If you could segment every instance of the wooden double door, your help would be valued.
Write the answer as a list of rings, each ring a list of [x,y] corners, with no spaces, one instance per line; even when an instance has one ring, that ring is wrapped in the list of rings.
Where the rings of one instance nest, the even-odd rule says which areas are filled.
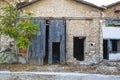
[[[49,64],[58,63],[65,64],[65,59],[66,55],[65,50],[66,50],[65,46],[66,42],[65,36],[66,38],[66,28],[64,20],[45,20],[35,19],[34,22],[39,25],[40,29],[41,30],[39,30],[37,35],[33,36],[32,43],[29,49],[29,60],[32,61],[36,62],[40,64]]]

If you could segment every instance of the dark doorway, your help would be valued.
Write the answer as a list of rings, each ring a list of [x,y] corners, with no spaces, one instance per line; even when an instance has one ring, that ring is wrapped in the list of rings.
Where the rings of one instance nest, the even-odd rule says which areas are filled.
[[[112,40],[112,52],[117,52],[117,40]]]
[[[83,61],[84,59],[84,42],[85,38],[81,37],[74,37],[74,58],[76,58],[76,60]]]
[[[59,63],[60,61],[60,42],[53,42],[52,47],[52,53],[53,51],[52,55],[52,59],[53,65],[55,63]]]
[[[45,51],[44,64],[48,64],[48,54],[49,50],[48,52],[49,41],[48,43],[49,39],[49,20],[46,20],[46,40],[45,44],[46,42]]]
[[[108,60],[109,59],[109,55],[108,46],[108,41],[107,40],[103,40],[103,58]]]

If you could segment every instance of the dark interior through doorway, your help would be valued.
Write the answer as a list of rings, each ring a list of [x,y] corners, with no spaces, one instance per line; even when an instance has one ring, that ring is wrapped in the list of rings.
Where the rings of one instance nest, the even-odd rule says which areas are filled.
[[[84,44],[85,38],[83,37],[74,37],[74,58],[76,58],[76,60],[83,61],[84,61]]]
[[[49,22],[50,24],[49,20],[46,20],[46,44],[45,51],[44,64],[48,64],[48,48],[49,44],[48,39],[49,41]]]
[[[109,59],[109,55],[108,46],[108,41],[107,40],[103,40],[103,58],[108,60]]]
[[[53,42],[52,47],[52,60],[53,64],[60,63],[60,42]]]
[[[117,52],[117,40],[112,40],[112,52]]]

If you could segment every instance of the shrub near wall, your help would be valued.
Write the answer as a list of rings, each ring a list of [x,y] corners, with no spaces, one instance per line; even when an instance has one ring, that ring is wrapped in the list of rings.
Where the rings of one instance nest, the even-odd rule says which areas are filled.
[[[31,37],[34,35],[36,35],[39,29],[38,25],[33,23],[32,14],[28,12],[29,13],[23,13],[15,7],[14,6],[9,4],[8,6],[2,7],[0,8],[3,13],[3,14],[0,15],[0,20],[1,18],[0,25],[0,33],[1,31],[0,35],[4,35],[9,37],[13,39],[13,41],[9,43],[7,48],[5,50],[1,51],[0,55],[0,59],[0,63],[8,63],[19,62],[19,59],[23,58],[23,57],[17,55],[23,50],[28,50],[29,45],[30,47],[31,41]],[[8,59],[8,56],[10,56],[5,53],[8,53],[14,56],[11,60],[11,57],[8,61],[10,62],[6,62],[6,61],[6,59]],[[10,48],[14,46],[15,51],[14,49],[14,51]],[[22,16],[20,16],[20,13],[25,14]],[[15,44],[15,45],[11,45],[11,43]],[[26,18],[28,19],[23,19],[23,17]],[[5,57],[3,59],[3,56],[4,55]],[[25,58],[24,58],[24,62],[25,62]],[[4,53],[5,54],[7,55],[5,56]],[[1,54],[3,54],[2,56]],[[27,53],[26,55],[28,55]],[[7,50],[8,49],[10,50]],[[23,59],[22,60],[23,62]]]

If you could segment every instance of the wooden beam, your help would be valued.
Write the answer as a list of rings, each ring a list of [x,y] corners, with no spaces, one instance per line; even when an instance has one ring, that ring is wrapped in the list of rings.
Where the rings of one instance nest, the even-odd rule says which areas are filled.
[[[67,20],[85,20],[92,21],[94,19],[103,19],[100,17],[31,17],[34,19],[47,20],[62,20],[60,19]],[[21,19],[27,19],[29,18],[24,18],[24,17]]]

